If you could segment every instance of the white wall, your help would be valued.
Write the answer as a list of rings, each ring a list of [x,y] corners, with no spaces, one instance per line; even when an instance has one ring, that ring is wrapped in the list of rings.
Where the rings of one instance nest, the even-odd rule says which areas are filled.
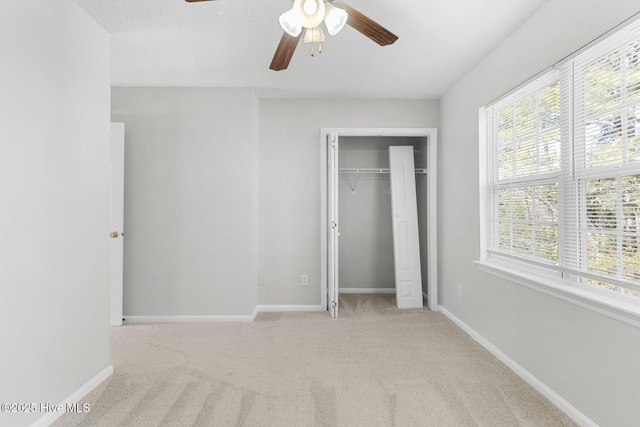
[[[0,402],[58,404],[110,365],[109,322],[109,194],[110,36],[70,0],[3,0],[0,4],[0,194],[0,329],[2,333],[0,357]],[[30,424],[44,414],[39,412],[28,414],[0,414],[0,425],[14,426]]]
[[[257,304],[257,168],[257,133],[255,128],[257,109],[254,92],[247,89],[180,88],[114,88],[112,92],[112,120],[124,122],[126,127],[125,182],[125,223],[124,316],[172,316],[251,315]]]
[[[251,89],[181,88],[112,88],[112,120],[126,123],[125,188],[125,249],[124,316],[194,316],[249,315],[258,303],[258,271],[267,277],[268,284],[259,288],[259,304],[294,305],[316,305],[320,303],[320,237],[319,232],[320,198],[320,127],[438,127],[439,107],[436,101],[317,100],[258,100]],[[309,286],[300,286],[300,276],[303,272],[309,275]]]
[[[260,272],[268,278],[268,285],[260,287],[260,304],[293,305],[319,305],[320,299],[320,128],[439,127],[439,103],[435,101],[413,100],[260,100]],[[303,272],[309,275],[309,286],[300,286],[300,276]]]
[[[448,92],[441,101],[442,122],[440,150],[439,233],[439,264],[441,304],[594,421],[603,426],[620,426],[637,425],[640,414],[640,330],[576,306],[476,270],[473,261],[479,259],[478,126],[478,109],[610,29],[640,9],[637,0],[598,1],[594,0],[551,0],[545,6]],[[463,285],[463,298],[456,298],[456,284]]]

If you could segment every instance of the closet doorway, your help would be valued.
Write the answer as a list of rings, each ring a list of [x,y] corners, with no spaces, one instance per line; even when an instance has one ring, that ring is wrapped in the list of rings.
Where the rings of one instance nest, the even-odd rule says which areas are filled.
[[[429,128],[412,129],[321,129],[321,304],[326,305],[332,317],[338,317],[340,291],[355,292],[395,293],[398,307],[411,307],[422,306],[422,295],[426,296],[428,309],[438,311],[437,282],[437,130]],[[409,207],[409,219],[405,221],[405,207]],[[412,198],[414,205],[403,203]],[[411,221],[416,222],[417,228],[412,229]],[[390,152],[394,159],[390,165]]]

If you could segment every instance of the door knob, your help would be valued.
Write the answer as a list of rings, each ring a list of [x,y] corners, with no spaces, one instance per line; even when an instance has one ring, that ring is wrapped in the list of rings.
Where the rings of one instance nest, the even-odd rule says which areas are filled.
[[[114,231],[110,233],[110,237],[113,238],[117,238],[119,235],[117,231]]]

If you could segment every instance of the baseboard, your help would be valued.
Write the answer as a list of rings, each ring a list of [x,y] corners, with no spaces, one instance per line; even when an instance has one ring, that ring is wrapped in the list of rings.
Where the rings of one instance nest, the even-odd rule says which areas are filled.
[[[256,310],[259,312],[305,312],[326,311],[328,308],[320,305],[259,305]]]
[[[251,315],[187,315],[165,316],[124,316],[124,324],[143,323],[189,323],[212,322],[251,322],[255,319],[255,314]]]
[[[147,323],[187,323],[210,322],[254,322],[259,312],[298,312],[325,311],[328,309],[320,305],[257,305],[252,315],[213,315],[191,316],[182,315],[170,316],[124,316],[124,324]]]
[[[536,377],[512,359],[481,335],[442,306],[439,306],[439,311],[443,314],[503,363],[534,388],[548,399],[568,416],[581,426],[586,427],[599,427],[596,423]]]
[[[49,412],[31,424],[31,427],[46,427],[51,425],[59,418],[66,413],[67,406],[77,403],[104,381],[112,375],[114,371],[112,366],[109,365],[70,395],[58,405],[64,408],[64,410],[59,412],[55,411]]]
[[[363,293],[370,294],[392,294],[396,292],[395,288],[339,288],[339,293],[342,294],[365,294]]]

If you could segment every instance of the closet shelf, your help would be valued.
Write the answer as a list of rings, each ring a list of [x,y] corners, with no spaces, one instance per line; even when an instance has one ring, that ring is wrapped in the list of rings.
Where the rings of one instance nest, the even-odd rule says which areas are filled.
[[[341,174],[389,174],[389,168],[339,168],[338,171]],[[416,168],[415,171],[416,174],[427,174],[427,169],[423,168]]]

